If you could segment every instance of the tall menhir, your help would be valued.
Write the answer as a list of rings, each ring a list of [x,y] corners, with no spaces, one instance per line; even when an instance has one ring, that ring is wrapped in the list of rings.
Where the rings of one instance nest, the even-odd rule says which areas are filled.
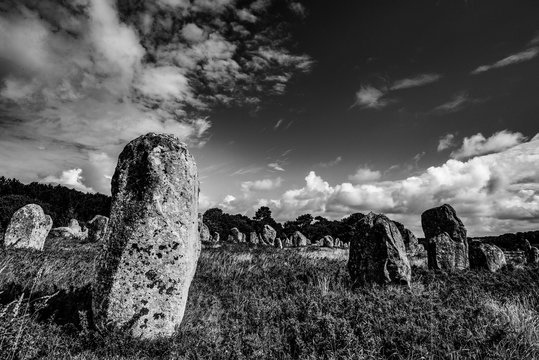
[[[121,152],[112,182],[112,203],[110,220],[104,239],[104,249],[96,263],[96,277],[93,300],[94,315],[99,326],[103,328],[111,326],[129,331],[133,336],[148,339],[171,336],[183,319],[189,287],[194,275],[200,251],[200,244],[198,236],[198,203],[199,183],[195,161],[184,145],[174,136],[149,133],[130,142]]]

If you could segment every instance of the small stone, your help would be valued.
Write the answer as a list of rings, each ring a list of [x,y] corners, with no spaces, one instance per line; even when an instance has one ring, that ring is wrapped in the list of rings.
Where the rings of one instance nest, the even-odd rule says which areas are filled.
[[[27,204],[14,213],[6,230],[4,237],[4,242],[6,247],[23,248],[27,248],[42,251],[44,247],[45,241],[52,227],[52,218],[44,213],[42,208],[38,205],[34,204]]]

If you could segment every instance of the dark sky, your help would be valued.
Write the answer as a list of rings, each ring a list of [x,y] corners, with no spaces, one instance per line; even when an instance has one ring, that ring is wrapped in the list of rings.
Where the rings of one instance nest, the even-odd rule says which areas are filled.
[[[539,1],[349,1],[345,2],[265,0],[161,0],[149,2],[94,0],[79,0],[68,6],[46,1],[5,2],[0,7],[0,167],[3,175],[30,181],[61,183],[86,191],[110,192],[110,180],[119,150],[132,138],[149,131],[174,133],[188,143],[198,163],[201,179],[201,210],[216,205],[230,212],[251,215],[260,205],[269,205],[277,219],[286,220],[307,212],[336,219],[354,212],[383,211],[419,233],[419,214],[427,208],[446,202],[453,204],[473,235],[537,229],[539,221],[539,130],[537,118],[539,111]]]

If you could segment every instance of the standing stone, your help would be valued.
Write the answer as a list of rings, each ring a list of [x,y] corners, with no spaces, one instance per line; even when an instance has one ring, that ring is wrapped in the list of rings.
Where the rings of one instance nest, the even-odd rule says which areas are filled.
[[[283,242],[283,246],[286,247],[292,247],[293,245],[292,246],[292,241],[291,237],[285,237]]]
[[[493,273],[497,271],[506,265],[506,260],[505,255],[501,249],[497,246],[485,243],[481,243],[480,241],[472,241],[469,245],[469,259],[471,268],[481,268],[486,269]]]
[[[135,337],[150,339],[171,336],[183,318],[190,284],[193,278],[201,248],[198,233],[198,219],[197,214],[199,187],[197,168],[193,158],[184,145],[174,136],[149,133],[129,142],[121,153],[112,181],[112,198],[111,215],[104,241],[104,248],[96,262],[96,279],[93,290],[93,307],[98,326],[103,327],[111,325],[128,332]]]
[[[206,242],[211,241],[210,231],[208,227],[203,221],[199,221],[199,232],[200,240]]]
[[[531,264],[535,264],[539,263],[539,250],[537,247],[533,246],[529,248],[530,249],[528,253],[527,262]]]
[[[274,244],[277,233],[270,225],[266,224],[265,224],[262,232],[261,237],[262,242],[268,245],[272,245]]]
[[[386,284],[394,284],[409,285],[411,280],[411,268],[407,257],[403,240],[401,235],[395,224],[385,216],[381,214],[375,214],[371,212],[357,223],[355,229],[355,235],[352,239],[349,257],[348,268],[353,282],[357,284],[373,283]]]
[[[311,242],[299,231],[295,231],[291,238],[292,242],[292,245],[295,247],[302,247],[306,246]]]
[[[87,224],[88,230],[88,242],[97,242],[101,241],[104,237],[108,226],[109,218],[101,215],[97,215]]]
[[[342,247],[342,243],[340,239],[338,238],[335,239],[334,247]]]
[[[52,227],[52,218],[48,215],[44,214],[43,210],[39,205],[33,204],[27,204],[14,213],[6,230],[4,237],[4,242],[6,247],[23,248],[28,248],[42,251],[48,234]]]
[[[213,236],[213,242],[215,242],[216,243],[220,241],[220,234],[217,232],[215,232]]]
[[[260,241],[258,236],[256,232],[254,231],[252,231],[249,236],[249,242],[252,244],[259,244]]]
[[[469,267],[468,250],[468,243],[466,235],[466,230],[462,222],[457,216],[455,211],[450,205],[444,204],[442,206],[430,209],[424,212],[421,216],[422,225],[427,243],[428,263],[429,268],[433,269],[450,270],[461,270]],[[447,244],[448,239],[454,244]],[[442,251],[439,254],[435,253],[437,251]],[[432,264],[431,260],[437,262]],[[440,244],[435,243],[440,240]]]
[[[276,238],[274,242],[274,247],[278,249],[283,249],[283,244],[280,238]]]
[[[399,230],[403,239],[407,253],[411,255],[415,255],[419,253],[421,249],[420,249],[418,240],[414,234],[402,224],[396,221],[394,221],[395,224]]]
[[[79,222],[75,219],[71,219],[69,223],[69,228],[72,230],[74,234],[78,234],[82,232],[82,230],[79,224]]]
[[[332,248],[334,245],[334,239],[329,235],[327,235],[322,238],[322,246],[325,247]]]
[[[246,236],[236,228],[235,227],[230,230],[231,233],[228,238],[228,242],[235,243],[242,243],[246,241]]]

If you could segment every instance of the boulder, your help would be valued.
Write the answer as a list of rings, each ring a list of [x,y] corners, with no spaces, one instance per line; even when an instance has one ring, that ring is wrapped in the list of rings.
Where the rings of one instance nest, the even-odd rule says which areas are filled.
[[[228,237],[228,242],[235,243],[242,243],[246,241],[246,236],[236,228],[235,227],[230,230],[231,234]]]
[[[471,268],[481,268],[486,269],[493,273],[497,271],[507,264],[505,255],[503,251],[498,247],[494,245],[477,241],[472,241],[469,245],[469,259]]]
[[[342,247],[343,244],[342,243],[340,239],[338,238],[336,238],[334,242],[334,247],[340,247],[338,248]]]
[[[101,215],[97,215],[89,221],[87,225],[88,231],[88,242],[98,242],[104,239],[107,228],[109,222],[109,218]]]
[[[98,327],[102,329],[111,326],[128,332],[135,337],[145,339],[154,339],[171,336],[183,319],[189,288],[194,275],[201,249],[198,232],[198,204],[199,184],[196,164],[185,145],[174,136],[149,133],[129,142],[120,155],[111,185],[112,194],[111,215],[104,240],[103,250],[96,261],[96,277],[93,287],[93,313]]]
[[[217,243],[218,242],[220,241],[220,234],[217,232],[215,232],[213,236],[212,241]]]
[[[455,211],[450,205],[444,204],[442,206],[430,209],[424,212],[421,216],[421,220],[423,229],[427,243],[428,263],[429,268],[451,271],[465,269],[469,267],[468,251],[468,243],[466,235],[466,230],[462,222],[457,216]],[[451,240],[452,244],[446,242]],[[437,251],[441,253],[432,253]]]
[[[539,263],[539,249],[536,247],[532,246],[528,252],[527,262],[531,264],[535,264]]]
[[[381,214],[375,214],[371,212],[356,224],[353,238],[352,238],[349,256],[348,268],[352,281],[356,284],[360,285],[368,283],[391,284],[409,285],[411,280],[411,269],[406,252],[404,242],[400,233],[394,222],[390,220],[385,216]]]
[[[6,247],[23,248],[28,248],[42,251],[47,237],[52,227],[52,218],[44,213],[42,208],[38,205],[34,204],[27,204],[15,212],[12,217],[4,235],[4,243]]]
[[[330,235],[326,235],[321,239],[322,241],[322,246],[325,247],[332,248],[334,245],[334,240]]]
[[[249,242],[252,244],[259,244],[260,242],[260,240],[256,232],[254,231],[252,231],[249,236]]]
[[[418,240],[414,234],[402,224],[396,221],[394,221],[395,224],[399,230],[403,239],[406,249],[407,253],[411,255],[415,255],[420,252],[419,244]]]
[[[283,243],[283,247],[292,247],[293,245],[292,246],[292,241],[291,237],[285,237]]]
[[[292,244],[295,247],[302,247],[306,246],[310,244],[310,241],[299,231],[295,231],[291,238]]]
[[[279,249],[283,249],[283,244],[280,238],[275,238],[274,245],[275,248]]]
[[[80,228],[79,222],[75,219],[71,219],[69,223],[69,228],[72,229],[73,233],[76,234],[81,233],[82,231],[81,226]]]
[[[208,227],[204,222],[200,221],[199,224],[199,232],[200,240],[206,242],[211,241],[210,231]]]
[[[266,224],[265,224],[263,228],[263,230],[260,237],[263,243],[267,244],[268,245],[273,245],[277,234],[276,230],[273,229],[270,225]]]

